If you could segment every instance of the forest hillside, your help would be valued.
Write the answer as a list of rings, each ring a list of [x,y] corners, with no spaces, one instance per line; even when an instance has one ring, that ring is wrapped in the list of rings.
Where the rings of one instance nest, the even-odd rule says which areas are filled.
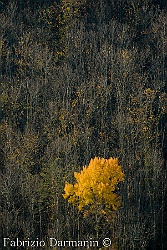
[[[38,249],[99,249],[124,250],[165,250],[167,245],[167,194],[166,190],[167,130],[167,2],[163,0],[17,0],[0,0],[0,7],[0,249],[32,249],[32,243]]]

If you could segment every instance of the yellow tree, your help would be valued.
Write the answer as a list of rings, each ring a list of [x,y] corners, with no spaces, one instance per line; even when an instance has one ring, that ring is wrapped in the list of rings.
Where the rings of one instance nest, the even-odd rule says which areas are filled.
[[[73,204],[77,206],[80,211],[88,208],[91,213],[96,213],[107,214],[118,209],[121,204],[121,196],[116,193],[116,185],[120,182],[124,181],[125,176],[122,171],[122,167],[118,163],[118,158],[112,159],[114,158],[107,159],[95,157],[95,158],[91,160],[88,166],[84,166],[80,173],[76,172],[73,174],[77,182],[73,185],[67,182],[65,185],[63,197],[68,200],[68,202]]]

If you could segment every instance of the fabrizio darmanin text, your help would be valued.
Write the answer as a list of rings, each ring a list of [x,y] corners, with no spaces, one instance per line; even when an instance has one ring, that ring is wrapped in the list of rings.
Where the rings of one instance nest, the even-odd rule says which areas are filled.
[[[30,240],[32,239],[28,238],[25,240],[21,240],[18,238],[17,238],[14,240],[13,240],[9,238],[4,238],[3,241],[3,246],[6,247],[35,247],[47,247],[45,246],[54,247],[92,247],[97,247],[99,246],[99,242],[95,240],[89,239],[91,240],[59,240],[55,238],[48,238],[45,242],[44,240],[40,240],[37,238],[34,240]]]

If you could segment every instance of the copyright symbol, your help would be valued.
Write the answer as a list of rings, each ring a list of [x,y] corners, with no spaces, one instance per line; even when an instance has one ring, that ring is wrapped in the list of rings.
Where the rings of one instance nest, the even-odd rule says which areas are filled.
[[[104,247],[107,247],[111,246],[112,243],[111,240],[112,239],[106,238],[102,241],[104,242],[102,243]]]

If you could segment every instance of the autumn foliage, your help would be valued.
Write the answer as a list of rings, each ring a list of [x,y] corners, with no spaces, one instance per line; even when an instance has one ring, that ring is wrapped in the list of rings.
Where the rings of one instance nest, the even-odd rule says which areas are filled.
[[[12,240],[36,239],[45,240],[51,236],[67,241],[95,239],[102,243],[105,238],[111,238],[112,246],[107,249],[128,250],[135,249],[162,249],[167,243],[167,198],[166,172],[167,154],[167,83],[166,79],[167,65],[167,17],[166,13],[167,1],[162,0],[32,0],[0,0],[0,249],[4,249],[3,240],[6,236]],[[7,241],[7,249],[10,249],[10,241]],[[78,246],[78,250],[82,250],[83,246]],[[118,156],[112,160],[111,156]],[[94,250],[104,247],[100,246]]]
[[[120,165],[118,165],[118,158],[112,159],[114,158],[107,159],[95,157],[95,158],[91,160],[88,166],[84,166],[80,173],[76,172],[73,174],[77,182],[73,185],[67,182],[65,185],[63,197],[67,199],[69,203],[74,203],[72,204],[77,205],[79,210],[83,210],[85,207],[89,206],[91,212],[97,212],[97,207],[101,207],[100,212],[106,213],[109,211],[116,211],[121,204],[121,196],[116,193],[116,186],[119,182],[124,181],[125,176]]]

